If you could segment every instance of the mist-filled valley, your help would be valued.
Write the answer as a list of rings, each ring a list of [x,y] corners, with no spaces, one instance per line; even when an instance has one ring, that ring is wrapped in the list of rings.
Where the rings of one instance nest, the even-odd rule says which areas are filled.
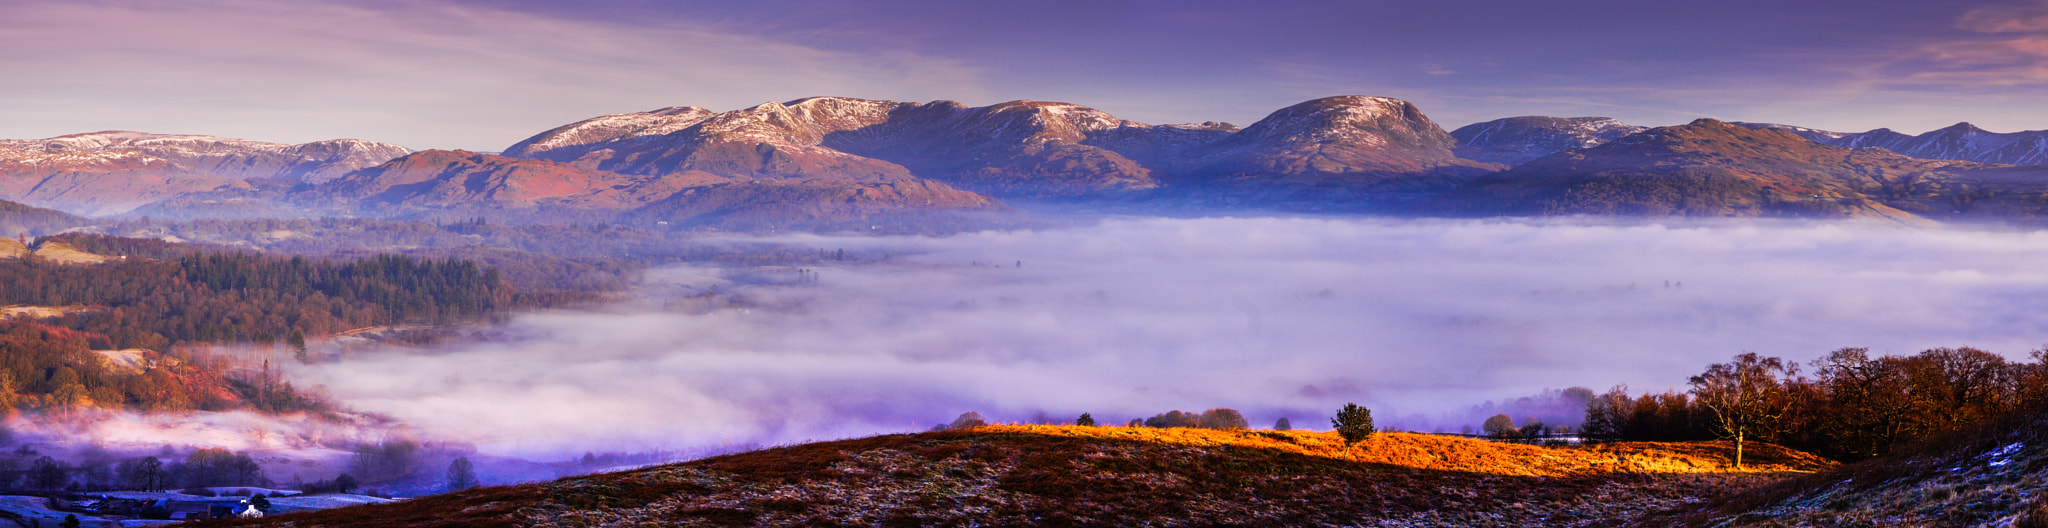
[[[1471,407],[1573,386],[1681,390],[1701,366],[1747,351],[1804,362],[1844,346],[1902,355],[1933,347],[1970,345],[2019,359],[2041,344],[2048,234],[2026,231],[1908,228],[1871,224],[1750,221],[1691,223],[1500,220],[1475,221],[1286,217],[1177,219],[1119,218],[1062,229],[968,233],[945,237],[709,237],[692,244],[799,248],[822,255],[815,263],[789,267],[721,267],[702,263],[649,269],[626,300],[593,307],[526,313],[441,346],[363,349],[288,368],[295,382],[321,388],[346,407],[391,417],[422,438],[474,443],[484,453],[552,461],[591,451],[709,453],[774,444],[924,430],[972,410],[996,422],[1069,423],[1083,411],[1110,425],[1174,409],[1238,408],[1256,428],[1287,417],[1298,427],[1323,428],[1331,409],[1349,400],[1370,406],[1393,428],[1452,432],[1478,425]]]

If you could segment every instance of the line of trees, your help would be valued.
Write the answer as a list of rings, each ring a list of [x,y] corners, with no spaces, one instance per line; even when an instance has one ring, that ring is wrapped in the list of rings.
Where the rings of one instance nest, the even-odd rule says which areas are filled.
[[[1618,386],[1588,403],[1582,434],[1590,437],[1619,440],[1664,441],[1730,439],[1740,445],[1753,441],[1771,442],[1841,460],[1857,460],[1880,456],[1908,443],[1969,426],[2020,409],[2048,405],[2048,349],[2032,351],[2033,362],[2014,362],[1986,351],[1966,347],[1929,349],[1910,356],[1872,356],[1866,348],[1841,348],[1810,364],[1813,377],[1802,376],[1799,364],[1746,352],[1725,363],[1715,363],[1689,381],[1689,391],[1631,395],[1625,386]]]
[[[1199,413],[1192,413],[1176,410],[1159,414],[1143,420],[1142,425],[1146,427],[1164,428],[1175,427],[1201,428],[1230,430],[1247,429],[1249,424],[1239,411],[1227,408],[1215,408]]]
[[[177,487],[196,488],[223,486],[257,486],[270,484],[260,465],[247,453],[237,453],[221,448],[206,448],[194,451],[183,459],[167,463],[158,456],[142,456],[114,462],[106,459],[92,460],[75,467],[48,456],[37,457],[24,468],[14,459],[0,460],[0,489],[26,489],[42,491],[112,489],[144,491],[160,491]]]
[[[431,260],[399,255],[381,255],[341,261],[275,257],[241,253],[203,253],[167,260],[132,259],[89,266],[61,265],[30,259],[0,261],[0,305],[82,306],[49,323],[94,335],[96,348],[142,348],[166,352],[181,342],[277,342],[293,335],[324,335],[369,326],[462,319],[522,305],[522,298],[491,269],[463,259]]]

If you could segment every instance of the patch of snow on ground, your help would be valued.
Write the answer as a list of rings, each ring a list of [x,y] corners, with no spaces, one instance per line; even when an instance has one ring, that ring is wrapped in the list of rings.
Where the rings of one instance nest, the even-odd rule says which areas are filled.
[[[1989,466],[1995,468],[2002,467],[2011,463],[2014,457],[2024,448],[2024,443],[2016,442],[2009,444],[1989,453]]]

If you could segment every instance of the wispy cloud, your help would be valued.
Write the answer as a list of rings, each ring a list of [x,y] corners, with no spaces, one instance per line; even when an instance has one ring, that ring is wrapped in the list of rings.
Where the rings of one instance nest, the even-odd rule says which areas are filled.
[[[2020,5],[1991,5],[1970,10],[1960,17],[1956,24],[1958,28],[1974,32],[1987,33],[2038,32],[2048,31],[2048,2],[2036,2]]]

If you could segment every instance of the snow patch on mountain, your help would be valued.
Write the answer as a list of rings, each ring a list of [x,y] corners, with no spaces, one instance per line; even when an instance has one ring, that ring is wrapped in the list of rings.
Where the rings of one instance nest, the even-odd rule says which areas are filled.
[[[1450,134],[1461,142],[1460,155],[1471,159],[1515,165],[1566,150],[1592,148],[1616,139],[1643,131],[1646,127],[1630,125],[1608,117],[1568,117],[1522,116],[1477,123],[1454,130]]]
[[[325,181],[350,171],[375,165],[409,154],[411,150],[395,145],[352,139],[328,140],[295,145],[203,135],[161,134],[127,131],[104,131],[32,140],[0,140],[0,160],[41,165],[68,163],[104,163],[111,160],[132,160],[137,155],[169,162],[186,171],[232,179],[271,178],[313,182]],[[47,157],[55,154],[94,154],[81,157]]]

